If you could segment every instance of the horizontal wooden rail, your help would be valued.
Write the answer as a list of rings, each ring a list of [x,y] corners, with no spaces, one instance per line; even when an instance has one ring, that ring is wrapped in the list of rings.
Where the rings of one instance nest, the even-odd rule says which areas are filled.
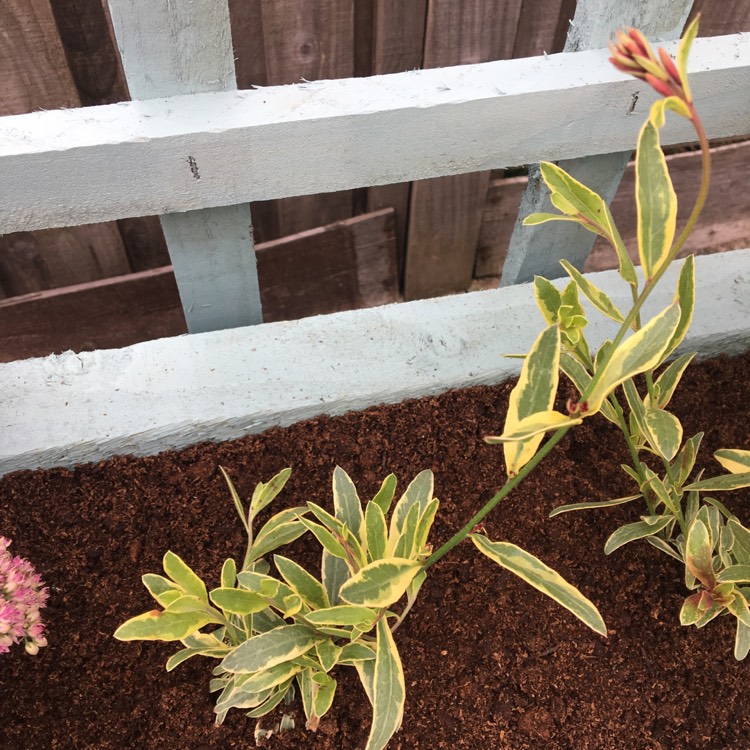
[[[244,202],[386,184],[520,164],[544,158],[552,160],[631,149],[652,95],[644,83],[624,77],[606,63],[607,51],[596,50],[339,81],[326,81],[235,92],[209,93],[70,110],[60,110],[0,118],[0,232],[75,225],[135,216],[171,213]],[[750,36],[738,34],[697,40],[691,60],[692,85],[711,138],[750,134]],[[681,121],[665,131],[666,143],[691,140],[691,129]]]
[[[3,384],[3,423],[0,432],[0,474],[35,467],[70,466],[125,453],[146,455],[207,440],[221,441],[323,414],[333,414],[465,386],[500,382],[516,372],[520,362],[500,355],[528,350],[538,329],[528,321],[542,322],[529,284],[502,289],[209,333],[151,341],[117,350],[55,356],[0,365],[0,380]],[[750,346],[750,249],[696,258],[696,315],[684,347],[705,356],[746,351]],[[592,274],[592,279],[624,307],[630,302],[627,288],[614,271]],[[650,313],[671,302],[680,263],[676,263],[648,302]],[[613,324],[596,315],[587,332],[595,345],[613,334]]]

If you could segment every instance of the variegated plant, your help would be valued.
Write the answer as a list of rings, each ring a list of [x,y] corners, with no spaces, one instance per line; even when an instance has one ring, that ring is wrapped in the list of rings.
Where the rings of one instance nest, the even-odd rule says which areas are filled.
[[[395,503],[397,477],[389,474],[374,497],[363,507],[353,482],[340,467],[333,473],[333,515],[314,503],[279,511],[254,534],[254,523],[259,513],[279,494],[290,474],[289,468],[256,487],[247,509],[224,471],[233,500],[249,540],[240,570],[231,557],[222,566],[220,586],[210,591],[196,573],[174,553],[167,551],[163,561],[165,575],[143,575],[143,583],[162,609],[144,613],[125,622],[114,634],[120,640],[180,641],[183,647],[166,662],[168,671],[196,655],[220,659],[209,688],[219,693],[214,709],[221,724],[230,708],[247,709],[250,717],[260,718],[294,695],[295,682],[300,692],[309,730],[314,730],[333,702],[337,682],[332,671],[338,665],[355,667],[372,706],[373,718],[366,750],[382,750],[401,725],[406,693],[402,666],[393,634],[413,606],[429,567],[454,545],[449,543],[434,554],[427,540],[440,502],[433,496],[433,472],[420,472]],[[562,604],[598,632],[606,634],[604,624],[594,605],[544,563],[512,544],[490,541],[478,533],[471,535],[479,550]],[[274,553],[275,575],[265,557],[309,531],[323,547],[320,581],[291,559]]]
[[[688,28],[680,44],[676,64],[662,48],[655,54],[642,34],[635,30],[619,33],[610,59],[618,68],[650,83],[664,98],[655,102],[640,132],[636,156],[636,194],[638,246],[643,282],[636,272],[605,201],[553,163],[541,164],[541,174],[550,191],[551,202],[561,213],[534,214],[524,221],[530,226],[556,220],[575,222],[610,241],[617,254],[620,276],[631,291],[632,307],[623,313],[606,293],[566,261],[561,262],[571,280],[561,289],[542,277],[535,278],[535,297],[547,325],[525,357],[519,382],[512,392],[503,434],[487,438],[488,442],[503,444],[510,486],[518,482],[558,443],[569,429],[599,412],[623,431],[633,464],[622,468],[637,485],[633,495],[604,502],[581,502],[558,507],[551,515],[577,510],[614,506],[643,499],[647,510],[640,520],[614,531],[605,545],[607,555],[634,539],[644,539],[684,564],[687,587],[698,592],[687,597],[680,615],[681,622],[701,627],[723,612],[737,617],[735,657],[742,660],[750,649],[750,587],[750,531],[719,501],[701,494],[750,486],[750,452],[721,450],[715,455],[733,474],[690,483],[702,434],[684,440],[680,420],[666,409],[693,354],[683,354],[668,363],[690,327],[695,301],[694,263],[692,255],[682,264],[672,303],[648,321],[641,320],[642,306],[682,248],[704,204],[710,176],[710,153],[705,133],[695,109],[687,77],[687,57],[698,28],[698,18]],[[700,192],[689,219],[676,240],[677,199],[658,137],[668,110],[692,122],[702,147],[703,173]],[[584,332],[587,323],[581,297],[620,328],[593,353]],[[567,404],[567,414],[553,410],[560,371],[566,375],[581,395]],[[651,454],[659,468],[655,470],[642,457]],[[640,391],[633,378],[643,376],[645,391]],[[555,433],[542,447],[545,433]]]

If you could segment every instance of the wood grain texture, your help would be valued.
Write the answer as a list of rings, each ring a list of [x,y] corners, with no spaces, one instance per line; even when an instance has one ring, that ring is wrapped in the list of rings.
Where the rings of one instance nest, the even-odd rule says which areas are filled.
[[[699,36],[716,36],[750,31],[750,4],[745,0],[722,0],[722,2],[711,2],[707,0],[695,0],[690,16],[691,21],[699,11],[701,15]]]
[[[16,297],[0,303],[0,361],[10,361],[70,350],[79,352],[127,346],[142,341],[187,333],[173,267],[166,266],[135,274]],[[393,210],[383,210],[256,247],[265,321],[292,320],[309,316],[390,303],[399,300]]]
[[[0,170],[14,186],[12,193],[1,190],[0,224],[6,232],[187,210],[299,194],[310,194],[499,168],[544,158],[551,160],[622,150],[633,145],[650,99],[646,92],[639,98],[635,116],[630,114],[633,96],[641,90],[638,82],[623,77],[608,63],[605,49],[374,77],[237,92],[213,93],[76,110],[61,110],[0,118]],[[750,110],[744,106],[750,87],[750,36],[734,36],[695,40],[691,63],[691,78],[696,98],[701,100],[704,124],[713,139],[750,133]],[[689,123],[673,121],[663,134],[666,145],[692,140]],[[195,158],[202,178],[195,179],[188,157]],[[497,80],[504,81],[503,94],[498,91]]]
[[[745,177],[750,171],[750,142],[715,147],[712,151],[713,174],[711,188],[702,214],[681,255],[712,253],[732,247],[746,247],[750,245],[750,222],[744,185]],[[499,277],[527,180],[523,177],[492,180],[483,214],[477,258],[476,277]],[[700,152],[691,151],[668,156],[667,161],[679,201],[679,225],[687,218],[697,194],[701,171]],[[634,204],[634,164],[630,162],[611,205],[615,220],[633,260],[638,263],[637,228]],[[585,266],[586,271],[601,271],[617,267],[616,253],[603,239],[597,238]]]
[[[0,28],[3,42],[0,46],[0,115],[20,114],[36,110],[80,106],[81,101],[74,79],[69,69],[64,48],[57,30],[53,13],[48,0],[6,0],[0,7]],[[0,286],[6,295],[23,294],[126,273],[130,270],[125,249],[116,227],[111,225],[83,226],[61,230],[48,230],[41,232],[4,233],[0,221]]]
[[[251,0],[244,8],[236,1],[231,7],[233,19],[242,22],[245,34],[234,32],[236,53],[240,63],[238,82],[240,88],[256,85],[282,85],[307,81],[347,78],[355,75],[354,0],[307,0],[303,3],[296,0]],[[353,195],[348,191],[302,196],[252,204],[255,235],[258,243],[291,235],[353,216]]]
[[[562,275],[559,259],[565,256],[575,267],[582,268],[593,244],[593,237],[578,225],[557,221],[551,231],[546,227],[522,227],[522,220],[531,213],[551,211],[551,204],[537,166],[531,166],[528,189],[522,200],[517,224],[508,251],[501,283],[505,285],[530,281],[536,273],[552,278]],[[637,0],[579,0],[565,46],[567,53],[604,47],[616,29],[623,26],[637,26],[646,36],[673,40],[680,35],[693,0],[657,0],[647,3]],[[618,153],[612,153],[561,162],[560,166],[584,184],[588,184],[608,202],[612,200],[625,169],[632,149]]]
[[[516,31],[512,55],[514,57],[525,57],[550,53],[561,52],[563,47],[560,43],[560,26],[566,29],[568,18],[564,15],[565,7],[565,0],[523,0]]]
[[[72,354],[0,365],[0,381],[7,385],[3,393],[4,423],[0,436],[0,474],[27,468],[75,465],[124,453],[146,455],[207,440],[221,441],[326,414],[335,414],[467,386],[501,382],[517,373],[521,361],[498,356],[498,352],[529,351],[536,330],[527,323],[538,315],[529,287],[519,287],[308,318],[300,321],[215,332],[201,336],[179,336],[112,351]],[[684,343],[685,349],[705,356],[746,351],[750,345],[750,251],[737,251],[717,256],[706,256],[696,259],[696,306],[700,311]],[[627,304],[629,292],[615,271],[595,275],[594,281],[618,306]],[[649,314],[671,302],[680,262],[672,267],[648,302]],[[613,335],[616,325],[599,315],[586,331],[594,347]]]
[[[415,0],[405,3],[400,0],[373,0],[374,7],[372,16],[371,75],[377,75],[403,72],[420,68],[422,64],[427,5],[427,0]],[[411,184],[406,182],[367,188],[366,197],[366,211],[373,211],[391,206],[395,210],[399,279],[404,280],[407,229]]]
[[[489,181],[489,172],[413,183],[411,188],[408,233],[404,278],[404,292],[406,299],[418,299],[468,289],[472,278],[483,203]],[[504,59],[512,56],[522,2],[517,0],[431,0],[428,7],[423,62],[424,69]]]

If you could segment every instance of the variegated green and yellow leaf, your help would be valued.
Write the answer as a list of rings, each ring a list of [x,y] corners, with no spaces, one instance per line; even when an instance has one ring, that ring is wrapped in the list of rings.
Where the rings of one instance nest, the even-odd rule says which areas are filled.
[[[674,300],[680,307],[680,319],[676,329],[663,355],[664,360],[678,347],[685,337],[692,321],[695,302],[695,281],[694,258],[691,254],[684,261],[680,273]]]
[[[264,597],[257,593],[237,588],[222,587],[215,589],[210,592],[211,601],[218,607],[225,612],[238,615],[244,615],[253,614],[261,611],[267,607],[268,603]]]
[[[641,494],[602,501],[595,501],[570,504],[559,506],[549,513],[550,518],[569,512],[582,510],[606,508],[624,504],[643,497]]]
[[[644,123],[639,136],[636,158],[636,176],[637,230],[640,261],[647,280],[651,279],[665,261],[671,248],[675,233],[677,210],[677,197],[671,182],[665,157],[661,148],[658,129],[663,125],[663,108],[660,108],[661,116],[652,109],[652,116]]]
[[[714,456],[724,469],[734,474],[738,474],[750,472],[750,451],[737,449],[720,449],[714,453]]]
[[[595,308],[611,319],[619,323],[624,322],[624,317],[614,304],[608,295],[600,289],[581,273],[570,263],[566,260],[559,261],[563,267],[579,287],[580,291],[586,296]]]
[[[328,639],[317,644],[315,648],[316,655],[321,666],[325,672],[330,671],[337,663],[342,651],[342,647],[337,645],[332,640]]]
[[[594,413],[600,409],[602,401],[619,385],[629,378],[656,367],[662,360],[662,355],[678,324],[680,314],[678,306],[673,303],[650,321],[642,328],[623,341],[612,354],[592,392],[589,396],[589,413]]]
[[[312,628],[301,624],[283,626],[262,634],[254,636],[241,644],[221,662],[221,668],[225,671],[233,673],[252,673],[268,669],[306,653],[324,638],[316,633]]]
[[[353,664],[357,662],[375,660],[375,651],[371,647],[360,642],[352,642],[344,645],[338,659],[338,663],[345,664]]]
[[[301,597],[311,608],[323,608],[331,606],[324,586],[299,564],[281,555],[274,555],[274,564],[281,575],[293,591]]]
[[[276,549],[293,541],[306,532],[306,528],[300,516],[308,510],[301,507],[288,509],[276,515],[266,523],[256,536],[246,561],[248,565],[262,558]]]
[[[371,501],[379,506],[385,516],[387,515],[395,495],[397,484],[397,477],[391,473],[383,480],[380,488]]]
[[[282,491],[292,473],[292,468],[285,468],[278,473],[266,483],[261,482],[256,486],[251,501],[250,506],[252,517],[256,516],[259,512],[275,499],[278,494]]]
[[[259,718],[268,714],[285,698],[288,692],[294,678],[278,686],[271,694],[269,698],[259,706],[248,712],[247,716],[250,718]]]
[[[373,719],[365,750],[383,750],[391,738],[400,727],[402,722],[405,703],[405,684],[402,664],[386,618],[378,621],[376,658],[372,672],[372,689]],[[359,662],[358,671],[362,670],[366,673],[371,662]],[[363,684],[368,680],[364,677]]]
[[[691,574],[709,588],[713,587],[717,581],[712,565],[712,554],[713,546],[708,527],[700,518],[696,518],[688,530],[685,551],[685,564]]]
[[[420,563],[412,560],[398,558],[394,557],[370,563],[349,579],[340,589],[340,597],[347,603],[366,607],[381,608],[390,606],[403,596],[412,580],[421,568]]]
[[[526,441],[538,435],[566,427],[574,426],[582,423],[582,418],[569,416],[552,410],[535,413],[519,421],[516,425],[513,432],[497,436],[488,436],[484,437],[485,442],[492,444]]]
[[[677,455],[681,444],[683,432],[681,423],[677,417],[671,413],[658,408],[646,408],[645,413],[645,422],[648,429],[649,442],[658,454],[669,462]]]
[[[750,628],[738,619],[735,639],[734,654],[736,660],[741,661],[745,659],[750,651]]]
[[[434,476],[431,470],[423,470],[412,480],[394,508],[391,520],[391,535],[395,529],[400,533],[410,509],[416,503],[420,508],[419,513],[423,512],[425,508],[432,498],[434,490]]]
[[[142,640],[179,641],[208,624],[217,621],[210,613],[203,612],[169,613],[155,610],[130,619],[121,625],[114,633],[115,638],[122,641]]]
[[[167,575],[171,579],[181,587],[189,594],[197,597],[204,602],[208,601],[206,586],[200,578],[179,556],[169,550],[164,556],[163,561],[164,570]]]
[[[511,393],[503,432],[506,435],[515,433],[521,421],[537,413],[551,411],[559,382],[560,334],[557,325],[551,325],[541,333],[524,361],[519,379]],[[514,476],[535,454],[543,438],[543,432],[521,443],[506,443],[503,449],[508,476]]]
[[[378,612],[373,609],[364,606],[348,605],[336,605],[336,606],[312,611],[306,616],[306,620],[313,625],[336,626],[356,626],[365,632],[371,628],[378,616]]]
[[[152,596],[162,607],[166,607],[176,599],[184,595],[185,591],[179,587],[172,581],[162,576],[155,574],[146,574],[142,576],[142,582]]]
[[[656,380],[654,384],[657,396],[653,405],[663,409],[668,405],[687,367],[695,356],[695,353],[689,353],[678,357],[666,367]],[[648,394],[644,400],[646,406],[652,405],[650,396]]]
[[[717,580],[721,583],[731,582],[732,583],[750,583],[750,564],[738,564],[726,568],[718,573]]]
[[[560,358],[560,368],[565,375],[570,379],[580,394],[584,392],[591,380],[591,375],[586,369],[582,363],[572,355],[566,352],[562,352]],[[612,423],[619,425],[617,414],[612,406],[608,401],[603,401],[601,407],[601,414]]]
[[[517,546],[507,542],[492,542],[480,534],[471,534],[472,540],[480,551],[502,567],[510,571],[563,606],[594,631],[606,637],[607,633],[605,624],[595,605],[577,589],[551,568],[534,556]]]
[[[556,323],[558,319],[558,313],[561,303],[561,296],[559,290],[549,281],[545,278],[540,276],[534,276],[534,289],[536,301],[547,325],[552,325]]]
[[[363,539],[362,532],[364,521],[362,506],[354,484],[349,476],[342,468],[337,466],[334,471],[332,482],[335,516],[339,520],[345,523],[347,527],[359,540]]]
[[[234,588],[236,581],[236,573],[237,573],[235,560],[231,558],[227,558],[223,564],[220,579],[222,588]]]
[[[750,486],[750,472],[724,475],[698,481],[686,486],[684,490],[695,490],[704,492],[709,491],[729,491]]]
[[[727,609],[741,622],[748,627],[750,627],[750,608],[747,601],[740,591],[735,589],[735,593],[734,597],[727,605]]]
[[[676,65],[681,78],[684,93],[688,101],[692,101],[687,72],[687,62],[692,44],[698,33],[699,20],[699,16],[696,16],[684,33],[680,41],[677,54]]]
[[[654,535],[674,522],[674,516],[662,516],[659,521],[652,523],[641,521],[625,525],[616,530],[608,539],[605,544],[604,551],[606,555],[610,554],[624,545],[633,541]]]
[[[387,556],[388,536],[388,529],[383,511],[378,504],[373,501],[367,504],[365,514],[365,523],[368,559],[370,562],[382,559]]]

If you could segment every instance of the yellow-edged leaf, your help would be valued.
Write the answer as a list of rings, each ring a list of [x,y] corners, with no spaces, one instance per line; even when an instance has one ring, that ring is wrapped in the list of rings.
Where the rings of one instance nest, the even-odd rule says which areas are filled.
[[[487,436],[483,439],[490,444],[524,441],[543,433],[580,424],[583,420],[579,418],[574,418],[556,411],[552,410],[533,414],[517,423],[515,430],[511,433],[505,433],[499,436]]]
[[[663,124],[664,116],[661,99],[652,109],[652,116],[644,123],[639,136],[636,158],[636,196],[638,220],[637,232],[640,260],[647,280],[652,278],[667,257],[674,238],[677,212],[677,197],[671,182],[665,157],[661,149],[658,129]]]
[[[606,636],[607,632],[605,624],[595,605],[577,589],[551,568],[534,556],[517,546],[507,542],[492,542],[480,534],[471,534],[472,540],[480,551],[502,567],[510,571],[560,604],[597,633]]]
[[[687,64],[690,51],[692,44],[698,33],[699,20],[699,16],[696,16],[684,33],[680,42],[677,55],[676,65],[681,78],[684,92],[688,101],[692,101],[687,72]]]
[[[340,598],[349,604],[357,605],[365,607],[382,608],[390,606],[403,596],[412,580],[421,568],[420,563],[412,560],[393,557],[371,563],[366,566],[344,583],[340,590]]]
[[[117,629],[114,634],[115,638],[122,641],[143,640],[179,641],[208,624],[216,621],[213,616],[206,612],[194,612],[172,613],[155,610],[130,619]]]
[[[727,471],[737,474],[750,472],[750,451],[746,450],[732,449],[720,449],[713,454],[716,459]]]
[[[624,317],[611,300],[608,295],[592,283],[571,264],[566,260],[562,259],[560,263],[566,271],[576,283],[581,291],[598,310],[611,319],[619,323],[624,322]]]

